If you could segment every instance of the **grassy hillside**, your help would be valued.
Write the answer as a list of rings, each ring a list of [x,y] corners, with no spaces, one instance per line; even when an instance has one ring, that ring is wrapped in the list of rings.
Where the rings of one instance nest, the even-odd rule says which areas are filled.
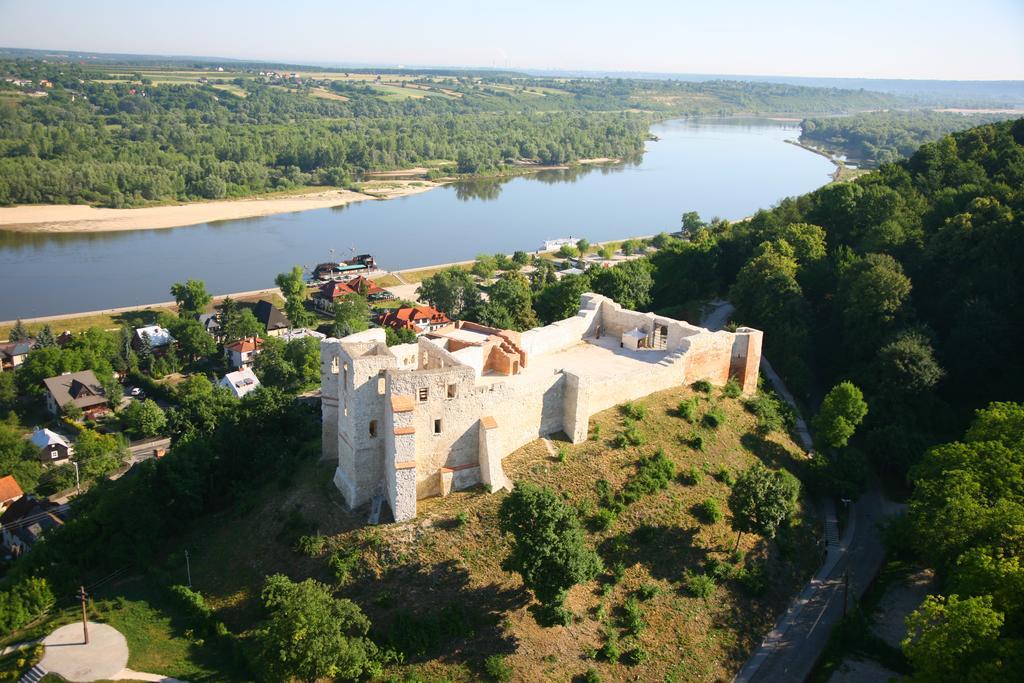
[[[189,550],[192,582],[245,650],[263,615],[258,595],[266,575],[282,571],[297,580],[312,576],[338,587],[338,594],[356,601],[372,621],[375,641],[402,654],[387,674],[398,680],[477,680],[486,676],[488,656],[513,671],[514,680],[564,681],[593,667],[604,680],[720,680],[733,674],[817,564],[815,519],[803,502],[791,524],[771,543],[747,534],[734,555],[735,533],[729,528],[728,482],[735,473],[760,460],[774,467],[798,468],[802,455],[786,434],[761,435],[754,415],[718,388],[707,394],[683,388],[657,393],[635,404],[647,414],[635,420],[638,446],[616,447],[615,442],[629,420],[620,406],[594,416],[590,441],[574,446],[562,441],[534,441],[505,459],[505,470],[513,480],[528,480],[554,488],[577,508],[587,524],[588,540],[602,555],[607,571],[595,581],[572,589],[565,604],[574,616],[569,626],[541,627],[536,620],[536,604],[517,576],[500,569],[510,546],[498,530],[498,509],[504,493],[488,495],[482,487],[420,502],[418,519],[408,523],[366,527],[366,511],[347,512],[331,480],[334,463],[311,459],[269,485],[246,492],[230,511],[206,517],[142,572],[134,566],[93,588],[92,618],[109,622],[126,633],[131,649],[130,667],[191,680],[247,680],[230,651],[202,633],[164,588],[186,582],[184,550]],[[659,449],[675,464],[676,474],[665,487],[638,499],[602,530],[600,489],[617,492],[638,473],[638,463]],[[48,621],[7,639],[4,644],[34,637],[78,617],[70,597]],[[680,401],[693,399],[696,407],[689,422],[678,414]],[[704,598],[697,596],[695,574],[710,577]],[[319,539],[313,551],[297,551],[302,537]],[[708,499],[717,501],[721,516],[701,508]],[[722,419],[717,430],[707,426],[710,411]]]
[[[573,589],[566,603],[577,619],[571,626],[540,627],[535,620],[532,600],[516,576],[500,569],[509,545],[497,530],[497,510],[504,494],[488,495],[479,488],[421,502],[417,520],[400,525],[364,526],[365,512],[347,513],[331,481],[332,463],[309,463],[269,490],[253,492],[249,505],[210,520],[181,544],[191,551],[193,581],[232,631],[245,635],[261,617],[257,594],[264,576],[281,570],[296,579],[312,576],[340,586],[340,594],[356,601],[373,620],[376,639],[404,653],[405,663],[393,669],[399,678],[413,670],[428,680],[470,680],[480,677],[487,655],[504,655],[517,680],[563,680],[594,666],[605,680],[649,679],[716,680],[735,671],[816,563],[814,522],[805,507],[774,544],[746,535],[741,545],[749,578],[740,581],[732,556],[735,535],[728,526],[728,475],[761,459],[774,466],[790,466],[800,451],[786,435],[758,436],[755,421],[738,400],[725,398],[717,388],[709,398],[701,394],[695,420],[717,405],[726,418],[718,431],[688,423],[676,414],[680,400],[696,395],[688,388],[657,393],[642,402],[648,415],[638,423],[645,445],[619,449],[611,445],[625,418],[618,408],[597,415],[592,423],[597,437],[579,446],[553,441],[554,456],[539,439],[509,456],[504,465],[512,480],[533,480],[561,491],[589,521],[590,541],[599,549],[610,571],[596,582]],[[605,531],[597,531],[592,520],[598,509],[597,481],[603,479],[616,491],[635,473],[637,460],[662,447],[680,474],[665,488],[634,503]],[[591,658],[614,630],[624,652],[640,647],[648,659],[638,666]],[[686,571],[727,575],[705,600],[686,589]],[[625,602],[639,593],[648,599],[638,600],[646,626],[634,637],[621,628]],[[325,552],[310,558],[293,550],[300,536],[320,533],[327,537]],[[725,517],[712,523],[695,507],[711,497],[719,502]],[[766,590],[756,597],[750,591],[757,567],[765,568]],[[689,445],[697,434],[705,439],[704,453]],[[332,556],[340,568],[341,582],[331,570]],[[692,483],[691,467],[699,473],[699,483]]]

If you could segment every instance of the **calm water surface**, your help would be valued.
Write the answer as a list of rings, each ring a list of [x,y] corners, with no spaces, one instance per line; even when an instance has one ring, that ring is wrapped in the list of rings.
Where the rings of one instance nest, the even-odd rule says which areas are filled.
[[[134,305],[168,300],[170,284],[190,278],[203,279],[214,294],[272,287],[274,275],[298,264],[308,266],[330,259],[332,249],[341,258],[353,247],[360,253],[373,253],[383,268],[397,269],[470,259],[481,253],[535,251],[545,239],[579,235],[593,242],[675,230],[684,211],[695,210],[705,217],[742,218],[787,196],[805,193],[826,183],[833,168],[828,160],[783,141],[799,135],[798,125],[753,119],[669,121],[651,128],[660,141],[648,143],[641,162],[568,171],[547,171],[502,182],[459,183],[401,199],[364,202],[344,207],[159,230],[82,234],[40,235],[0,231],[0,320]]]

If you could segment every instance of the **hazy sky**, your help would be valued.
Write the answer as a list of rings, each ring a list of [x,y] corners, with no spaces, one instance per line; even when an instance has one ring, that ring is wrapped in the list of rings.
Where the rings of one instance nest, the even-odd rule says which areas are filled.
[[[0,46],[157,54],[185,54],[286,61],[426,65],[501,66],[521,68],[775,75],[963,79],[1024,79],[1024,0],[699,0],[520,0],[496,3],[485,0],[399,0],[350,2],[339,0],[0,0]]]

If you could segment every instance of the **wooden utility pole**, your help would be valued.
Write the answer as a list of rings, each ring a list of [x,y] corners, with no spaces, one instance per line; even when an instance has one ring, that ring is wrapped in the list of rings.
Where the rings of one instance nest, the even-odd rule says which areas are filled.
[[[87,607],[86,603],[87,595],[84,586],[80,586],[78,597],[81,599],[82,621],[84,637],[84,644],[89,644],[89,636],[87,624]]]
[[[188,588],[191,589],[192,587],[190,567],[190,560],[189,551],[186,549],[184,552],[186,563],[188,584]]]

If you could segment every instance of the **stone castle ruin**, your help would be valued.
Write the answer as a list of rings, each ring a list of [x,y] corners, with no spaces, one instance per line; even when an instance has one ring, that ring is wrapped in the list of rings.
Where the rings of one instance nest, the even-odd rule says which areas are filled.
[[[502,458],[540,436],[564,432],[574,444],[587,439],[590,415],[621,403],[702,379],[719,386],[734,377],[747,395],[756,391],[763,333],[749,328],[716,332],[654,314],[626,310],[606,296],[583,294],[579,312],[573,317],[521,333],[460,322],[421,336],[416,343],[387,347],[383,328],[321,342],[323,457],[338,461],[334,482],[352,509],[376,498],[386,500],[397,522],[415,518],[417,500],[485,483],[492,490],[512,486],[502,468]]]

